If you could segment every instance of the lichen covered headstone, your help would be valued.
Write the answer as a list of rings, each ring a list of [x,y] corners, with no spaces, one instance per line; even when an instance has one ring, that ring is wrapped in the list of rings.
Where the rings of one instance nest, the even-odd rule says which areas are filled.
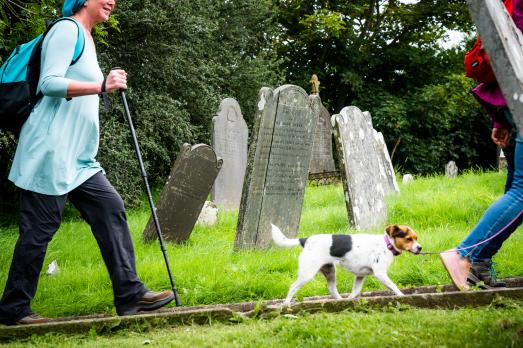
[[[243,188],[235,241],[235,249],[243,249],[268,246],[271,242],[270,231],[270,223],[276,224],[287,235],[291,237],[297,234],[299,225],[312,148],[313,136],[320,110],[320,98],[316,95],[309,96],[301,87],[286,85],[273,90],[265,87],[260,91],[254,123],[254,128],[249,147],[248,164]]]
[[[387,211],[385,203],[385,196],[387,179],[381,165],[381,155],[376,149],[375,131],[370,120],[370,115],[365,115],[358,107],[351,106],[343,108],[340,113],[332,117],[337,147],[341,163],[340,167],[344,186],[345,198],[349,220],[352,226],[359,230],[368,230],[382,226],[387,217]]]
[[[217,155],[223,159],[223,164],[212,189],[211,200],[219,207],[225,209],[239,209],[247,161],[248,129],[245,121],[242,115],[240,107],[237,101],[231,98],[226,98],[221,103],[218,111],[212,122],[212,145]]]
[[[184,144],[174,164],[167,182],[162,191],[157,206],[157,215],[165,240],[180,243],[188,239],[194,227],[222,164],[222,160],[217,157],[212,147],[204,144],[193,145]],[[143,233],[143,239],[148,240],[157,239],[157,234],[152,216]]]

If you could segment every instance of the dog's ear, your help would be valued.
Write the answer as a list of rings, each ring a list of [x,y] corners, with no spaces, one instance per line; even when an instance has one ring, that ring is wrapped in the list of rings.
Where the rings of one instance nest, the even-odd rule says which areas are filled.
[[[392,225],[387,226],[386,230],[385,230],[388,235],[393,238],[399,237],[403,237],[407,234],[396,224]]]

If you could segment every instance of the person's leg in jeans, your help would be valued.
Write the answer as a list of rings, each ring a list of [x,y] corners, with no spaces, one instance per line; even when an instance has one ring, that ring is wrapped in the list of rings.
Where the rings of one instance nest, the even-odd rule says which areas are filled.
[[[20,197],[20,224],[19,228],[20,234],[16,244],[4,292],[0,304],[0,317],[4,318],[6,323],[14,323],[32,313],[30,303],[36,293],[39,278],[48,245],[60,225],[62,214],[67,196],[52,196],[40,194],[31,191],[21,190]]]
[[[135,302],[143,296],[148,290],[138,278],[136,271],[134,250],[126,218],[124,203],[120,196],[103,174],[99,172],[77,188],[69,193],[69,200],[81,213],[83,217],[90,226],[99,246],[104,261],[109,273],[112,282],[115,306],[118,308],[126,304]]]
[[[460,244],[456,250],[447,252],[441,255],[442,260],[454,283],[460,288],[468,288],[466,281],[470,266],[470,260],[475,260],[486,256],[491,257],[498,251],[501,246],[503,241],[521,224],[523,212],[523,144],[518,137],[516,143],[514,169],[514,175],[511,187],[506,193],[488,208],[478,223],[464,241]],[[489,238],[493,238],[486,242]]]
[[[499,250],[505,241],[522,223],[523,216],[521,216],[510,225],[506,227],[503,231],[488,242],[480,252],[472,256],[470,261],[472,262],[470,271],[468,277],[469,282],[474,285],[483,282],[483,287],[503,287],[507,284],[497,280],[493,266],[492,258]],[[507,193],[512,187],[515,169],[515,143],[516,133],[512,133],[510,144],[503,150],[507,161],[507,175],[504,192]],[[523,162],[523,158],[519,158],[519,162]]]

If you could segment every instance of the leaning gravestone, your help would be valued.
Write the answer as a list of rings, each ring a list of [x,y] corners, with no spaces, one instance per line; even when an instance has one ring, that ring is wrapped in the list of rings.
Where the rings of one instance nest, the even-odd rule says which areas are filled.
[[[217,156],[223,159],[223,165],[214,184],[212,191],[211,198],[214,203],[220,207],[226,209],[238,209],[240,204],[242,190],[246,167],[247,159],[248,128],[243,118],[238,102],[230,97],[221,102],[217,115],[213,118],[212,125],[212,144]]]
[[[380,176],[384,181],[384,186],[387,194],[389,192],[399,193],[399,188],[393,167],[387,147],[382,133],[375,130],[373,127],[372,117],[369,111],[365,111],[362,113],[369,127],[373,129],[374,138],[375,142],[375,149],[378,154],[378,157],[380,165]]]
[[[336,170],[334,162],[332,146],[332,127],[328,110],[322,105],[320,107],[320,113],[314,135],[311,159],[309,169],[309,174],[317,174],[335,172]]]
[[[380,170],[382,171],[381,176],[385,179],[384,183],[386,188],[386,192],[399,193],[399,188],[394,170],[388,150],[382,133],[375,130],[374,129],[374,133],[376,150],[378,154],[380,162]]]
[[[337,147],[341,161],[340,167],[344,186],[346,204],[350,223],[358,230],[372,229],[381,226],[387,218],[387,212],[385,202],[385,186],[386,178],[380,163],[380,154],[376,149],[374,131],[370,124],[368,115],[364,115],[357,107],[352,106],[343,108],[339,114],[332,117]]]
[[[302,88],[291,85],[285,85],[274,90],[267,88],[260,89],[258,106],[254,122],[254,128],[249,148],[248,164],[244,183],[236,233],[235,249],[243,249],[269,246],[271,239],[271,223],[279,226],[286,235],[292,237],[297,235],[312,148],[313,136],[320,110],[320,98],[316,95],[309,96]]]
[[[217,157],[212,147],[204,144],[193,145],[184,144],[174,164],[167,182],[161,193],[157,207],[157,214],[164,237],[168,241],[180,243],[188,239],[196,222],[217,175],[222,165],[222,160]],[[143,233],[144,240],[151,240],[157,238],[154,222],[151,217]]]

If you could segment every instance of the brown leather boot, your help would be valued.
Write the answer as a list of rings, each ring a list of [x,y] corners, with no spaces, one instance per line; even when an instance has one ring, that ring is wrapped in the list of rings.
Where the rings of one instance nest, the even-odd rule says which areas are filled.
[[[160,308],[168,304],[174,299],[174,295],[172,291],[167,291],[159,292],[147,291],[137,302],[130,304],[117,308],[117,312],[119,316],[132,315],[138,312],[143,311],[152,311]]]
[[[13,324],[18,325],[24,325],[41,324],[50,322],[50,318],[43,317],[35,313],[26,316],[20,319]]]

